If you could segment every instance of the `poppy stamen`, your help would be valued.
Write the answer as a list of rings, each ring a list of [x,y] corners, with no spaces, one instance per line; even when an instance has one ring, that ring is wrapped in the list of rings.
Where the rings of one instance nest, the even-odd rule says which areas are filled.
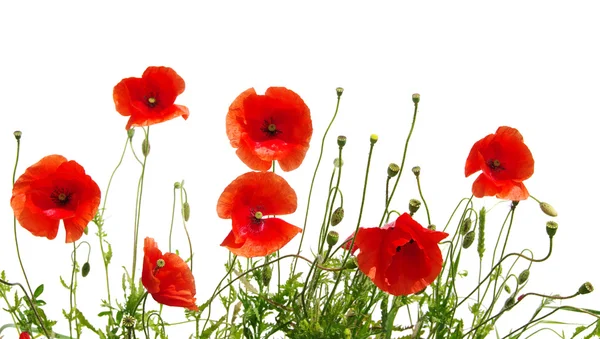
[[[153,108],[158,104],[157,95],[154,93],[150,93],[149,95],[145,97],[146,103],[148,107]]]
[[[492,159],[494,160],[489,160],[488,163],[489,168],[493,170],[494,171],[504,170],[505,169],[502,165],[500,161],[497,159]]]
[[[153,271],[153,275],[157,275],[156,274],[159,270],[160,269],[164,267],[166,263],[164,259],[158,259],[156,263],[156,266]]]
[[[407,246],[405,245],[410,244],[414,243],[414,240],[412,239],[410,239],[409,242],[404,245],[403,246]],[[400,252],[400,251],[402,247],[402,246],[397,246],[396,251],[396,252]]]
[[[264,120],[263,126],[261,129],[261,131],[268,135],[268,136],[273,137],[282,132],[281,130],[278,130],[276,125],[273,120],[273,118],[270,118],[270,122],[269,120]]]
[[[62,188],[57,188],[50,194],[50,198],[56,205],[63,206],[67,205],[71,199],[72,193],[69,192]]]

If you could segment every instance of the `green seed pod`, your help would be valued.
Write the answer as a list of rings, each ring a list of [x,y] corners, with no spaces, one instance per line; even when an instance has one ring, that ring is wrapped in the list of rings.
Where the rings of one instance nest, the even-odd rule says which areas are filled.
[[[330,247],[335,245],[338,242],[339,238],[339,233],[335,231],[329,231],[326,240],[327,242]]]
[[[578,293],[582,295],[587,294],[593,292],[594,289],[592,284],[589,282],[584,282],[586,283],[582,284],[578,291]]]
[[[523,284],[528,280],[530,272],[527,268],[526,270],[522,271],[519,275],[517,281],[519,285]]]
[[[337,87],[336,89],[336,93],[339,99],[340,96],[341,98],[342,93],[343,95],[344,89],[341,87]]]
[[[21,131],[17,130],[16,132],[15,130],[13,134],[17,141],[21,139],[22,133]]]
[[[464,236],[462,246],[465,249],[469,248],[473,243],[475,239],[475,233],[474,231],[470,231]]]
[[[412,100],[414,104],[418,104],[420,101],[420,94],[416,93],[415,92],[412,96]]]
[[[176,189],[180,189],[181,187],[181,183],[179,182],[175,182],[174,184],[174,188]]]
[[[370,138],[370,142],[371,144],[375,144],[378,140],[378,135],[376,134],[371,134]]]
[[[387,170],[388,177],[390,177],[391,178],[396,176],[399,172],[400,168],[397,164],[393,163],[390,163]]]
[[[464,219],[461,226],[461,235],[465,235],[467,233],[471,230],[472,222],[473,221],[469,218],[465,219]]]
[[[432,224],[430,225],[429,225],[426,227],[430,230],[436,231],[437,228],[436,225]]]
[[[89,262],[86,262],[82,267],[81,273],[82,271],[82,277],[86,277],[89,274],[90,270],[90,266]]]
[[[552,221],[548,221],[546,224],[546,231],[549,237],[552,238],[556,233],[558,228],[558,224],[556,222]]]
[[[340,148],[345,146],[347,140],[346,136],[340,135],[337,139],[337,143]]]
[[[420,175],[421,168],[418,166],[414,166],[412,169],[413,174],[417,177]]]
[[[190,216],[190,206],[188,202],[187,201],[183,203],[182,207],[183,217],[186,222],[189,220]]]
[[[421,203],[419,200],[415,199],[410,199],[408,208],[411,215],[412,215],[417,212],[421,205]]]
[[[349,257],[344,266],[345,269],[353,269],[357,268],[357,263],[355,257]]]
[[[511,296],[505,301],[504,308],[508,310],[509,309],[513,307],[516,301],[514,296]]]
[[[332,214],[330,224],[331,222],[331,226],[335,226],[337,225],[343,220],[344,216],[344,211],[343,207],[338,207]]]

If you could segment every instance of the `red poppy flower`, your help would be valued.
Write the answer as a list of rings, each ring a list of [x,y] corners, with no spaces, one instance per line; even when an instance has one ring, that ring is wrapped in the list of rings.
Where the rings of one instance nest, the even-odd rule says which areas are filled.
[[[85,172],[84,168],[75,161],[69,161],[61,155],[51,155],[43,158],[37,163],[26,169],[25,173],[20,176],[13,186],[11,204],[15,215],[20,224],[34,235],[54,239],[57,234],[60,221],[62,219],[66,232],[66,242],[69,243],[80,239],[87,225],[94,217],[99,207],[101,194],[99,187]]]
[[[270,215],[283,215],[293,213],[297,207],[297,200],[296,193],[283,178],[271,172],[250,172],[240,176],[225,188],[217,203],[217,212],[220,218],[232,219],[232,230],[221,245],[226,247],[234,254],[245,257],[266,256],[280,249],[302,230],[301,229],[278,218],[265,216]]]
[[[176,97],[184,92],[185,88],[185,82],[174,70],[168,67],[157,67],[151,66],[146,69],[141,78],[126,78],[122,80],[114,87],[113,94],[116,109],[121,115],[130,117],[126,127],[127,130],[133,127],[147,126],[163,122],[181,116],[186,120],[189,115],[189,109],[185,106],[174,104]]]
[[[497,131],[476,142],[473,146],[468,156],[465,167],[465,176],[467,177],[479,171],[483,171],[474,182],[472,188],[473,195],[480,198],[486,196],[495,196],[501,199],[516,201],[527,199],[530,195],[522,182],[531,177],[534,171],[534,160],[528,147],[524,144],[522,136],[517,129],[505,126],[500,126]]]
[[[312,134],[312,122],[309,109],[299,95],[288,89],[281,87],[269,87],[264,95],[257,95],[253,87],[240,94],[230,106],[226,119],[226,131],[232,146],[237,149],[236,153],[241,160],[253,170],[266,171],[270,169],[273,161],[277,160],[283,171],[290,171],[299,167],[307,152]]]
[[[141,282],[147,290],[158,303],[170,306],[184,307],[191,310],[198,310],[195,297],[196,291],[194,278],[190,269],[183,259],[176,254],[168,252],[164,254],[160,251],[154,239],[146,237],[144,243],[144,259]]]
[[[357,233],[353,251],[360,250],[357,259],[358,268],[373,281],[376,286],[382,290],[396,296],[413,294],[424,289],[434,281],[441,271],[443,261],[438,243],[449,235],[443,232],[433,231],[423,227],[411,218],[409,214],[405,213],[396,219],[397,220],[382,227],[360,228]]]

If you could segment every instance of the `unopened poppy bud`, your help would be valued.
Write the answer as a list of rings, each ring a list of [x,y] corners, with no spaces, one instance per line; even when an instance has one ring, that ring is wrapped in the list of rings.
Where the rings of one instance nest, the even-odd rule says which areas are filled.
[[[342,93],[343,95],[344,89],[342,87],[338,87],[337,86],[336,91],[338,98],[341,97]]]
[[[553,217],[557,217],[557,211],[549,204],[545,202],[541,202],[540,205],[541,210],[547,215]]]
[[[19,334],[19,339],[31,339],[31,335],[28,332],[24,331],[25,332],[21,332],[20,336]]]
[[[412,168],[413,175],[414,174],[417,178],[420,174],[421,168],[418,166],[416,166]]]
[[[122,323],[123,327],[129,328],[133,328],[135,325],[136,321],[135,317],[132,316],[128,314],[126,315],[124,315],[122,319]]]
[[[419,200],[415,199],[410,199],[409,204],[409,211],[411,215],[417,212],[421,205],[421,203]]]
[[[517,281],[519,285],[523,284],[528,280],[530,272],[527,268],[526,270],[522,271],[519,275]]]
[[[129,140],[130,140],[134,137],[135,131],[135,130],[136,129],[132,128],[128,130],[127,131],[127,135]]]
[[[520,301],[525,297],[525,294],[521,294],[517,299],[517,301],[521,302]]]
[[[142,154],[146,157],[147,157],[150,151],[150,145],[148,141],[148,139],[144,139],[142,143]]]
[[[462,246],[465,249],[469,248],[473,243],[475,239],[475,233],[474,231],[470,231],[464,236]]]
[[[437,225],[431,224],[426,227],[430,230],[436,231],[437,227],[435,226]]]
[[[461,234],[464,235],[470,231],[471,230],[472,220],[469,218],[465,219],[464,219],[461,226]]]
[[[504,284],[506,285],[504,285],[504,289],[507,293],[511,293],[511,289],[510,289],[509,285]]]
[[[336,168],[338,168],[342,167],[344,163],[343,160],[338,159],[340,158],[335,158],[333,163]]]
[[[164,259],[158,259],[156,263],[156,265],[159,269],[160,268],[164,267],[166,263],[165,263]]]
[[[81,273],[82,271],[82,276],[85,277],[89,274],[90,270],[90,266],[89,262],[86,262],[82,267]]]
[[[370,142],[371,144],[375,144],[378,140],[378,135],[376,134],[371,134],[370,138]]]
[[[188,202],[184,202],[182,206],[183,213],[183,217],[186,222],[189,220],[190,216],[190,206]]]
[[[344,147],[346,143],[347,139],[346,136],[340,135],[337,139],[337,143],[339,147]]]
[[[416,93],[415,92],[412,96],[412,100],[415,104],[419,103],[420,99],[420,94]]]
[[[344,216],[344,210],[342,207],[338,207],[332,214],[331,221],[331,226],[335,226],[337,225],[343,220]]]
[[[262,277],[263,286],[268,286],[270,282],[272,275],[272,269],[271,267],[267,265],[268,266],[264,266]]]
[[[556,222],[552,221],[548,221],[546,224],[546,231],[549,237],[551,238],[555,235],[557,231],[558,225]]]
[[[17,130],[18,131],[14,131],[14,133],[13,133],[16,140],[20,140],[22,135],[22,132]]]
[[[344,266],[345,269],[353,269],[357,268],[357,263],[355,258],[353,257],[349,257]]]
[[[327,236],[327,242],[330,247],[335,245],[338,242],[339,238],[339,233],[335,231],[330,231]]]
[[[591,283],[589,282],[584,282],[586,283],[582,284],[578,291],[578,293],[582,295],[587,294],[593,292],[594,289]]]
[[[89,231],[87,224],[86,227],[84,229],[84,234],[87,235],[88,235]]]
[[[399,172],[400,168],[397,164],[393,163],[390,163],[387,170],[388,177],[390,177],[391,178],[396,176]]]
[[[347,329],[344,329],[344,339],[352,339],[352,332],[349,328],[345,328]]]
[[[514,305],[516,301],[514,296],[510,296],[505,302],[504,307],[505,309],[509,309]]]
[[[181,183],[179,182],[175,182],[174,184],[174,188],[176,189],[180,189],[181,187]]]

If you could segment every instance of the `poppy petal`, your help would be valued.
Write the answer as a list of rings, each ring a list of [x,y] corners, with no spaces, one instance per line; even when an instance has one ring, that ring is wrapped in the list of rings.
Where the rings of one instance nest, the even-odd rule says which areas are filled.
[[[224,241],[221,246],[227,247],[230,251],[236,255],[242,256],[247,258],[261,256],[265,256],[275,252],[280,249],[303,230],[278,218],[265,218],[260,232],[250,232],[246,233],[242,244],[236,241],[232,231]]]

